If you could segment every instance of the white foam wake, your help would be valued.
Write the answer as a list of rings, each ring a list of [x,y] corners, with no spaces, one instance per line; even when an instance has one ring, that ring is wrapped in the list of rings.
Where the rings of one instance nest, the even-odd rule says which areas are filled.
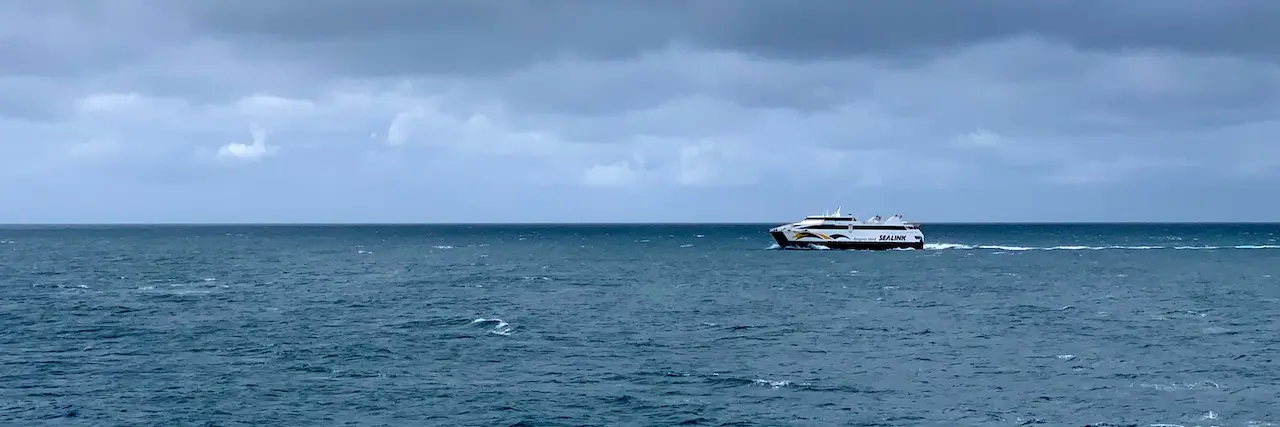
[[[1055,250],[1153,250],[1162,249],[1185,250],[1245,249],[1280,249],[1280,245],[1245,245],[1223,246],[1169,246],[1147,245],[1119,245],[1099,246],[1065,245],[1041,247],[1036,247],[1001,245],[973,245],[950,243],[926,243],[925,250],[965,250],[982,249],[1010,251]]]
[[[924,250],[971,250],[980,249],[1017,252],[1022,251],[1044,251],[1061,250],[1065,251],[1088,250],[1156,250],[1164,249],[1177,250],[1208,250],[1229,249],[1252,250],[1271,250],[1280,249],[1280,245],[1271,244],[1263,245],[1241,245],[1219,246],[1208,245],[1200,246],[1173,246],[1151,245],[1119,245],[1097,246],[1073,245],[1039,246],[989,245],[976,245],[953,243],[925,243]],[[831,248],[815,243],[810,243],[808,248],[816,250],[828,250]],[[772,243],[766,250],[777,250],[782,248],[776,243]],[[902,248],[896,250],[914,250],[907,248]]]

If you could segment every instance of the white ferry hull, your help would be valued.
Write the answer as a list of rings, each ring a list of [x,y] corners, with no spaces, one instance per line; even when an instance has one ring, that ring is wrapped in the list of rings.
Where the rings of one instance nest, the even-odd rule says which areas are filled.
[[[780,248],[791,249],[811,249],[819,246],[831,249],[870,250],[915,249],[924,249],[924,243],[923,234],[918,230],[803,230],[799,231],[774,229],[769,232]]]
[[[888,250],[893,249],[923,249],[925,244],[923,234],[918,224],[903,221],[900,215],[895,215],[883,221],[878,215],[865,221],[858,221],[853,216],[840,215],[838,209],[835,215],[809,216],[799,222],[781,225],[771,229],[770,234],[778,245],[783,248]]]

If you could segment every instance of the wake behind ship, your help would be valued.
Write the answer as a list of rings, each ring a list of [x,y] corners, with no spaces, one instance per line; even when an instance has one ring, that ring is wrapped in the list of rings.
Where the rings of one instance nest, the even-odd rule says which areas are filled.
[[[813,248],[877,250],[900,249],[924,249],[924,237],[919,224],[904,221],[901,215],[894,215],[884,220],[878,215],[861,222],[854,217],[841,214],[838,208],[835,213],[805,217],[802,221],[778,226],[771,229],[770,234],[781,248],[787,249],[794,248],[806,249]]]

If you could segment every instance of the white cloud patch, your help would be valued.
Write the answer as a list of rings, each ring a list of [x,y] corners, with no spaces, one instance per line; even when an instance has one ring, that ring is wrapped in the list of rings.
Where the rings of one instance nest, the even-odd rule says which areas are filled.
[[[219,158],[256,162],[276,153],[279,148],[266,144],[266,130],[255,126],[251,130],[252,142],[248,144],[242,143],[229,143],[219,148],[217,154]]]
[[[386,143],[393,146],[399,146],[404,145],[408,138],[412,121],[426,115],[422,108],[416,108],[412,110],[396,113],[389,126],[386,133]]]

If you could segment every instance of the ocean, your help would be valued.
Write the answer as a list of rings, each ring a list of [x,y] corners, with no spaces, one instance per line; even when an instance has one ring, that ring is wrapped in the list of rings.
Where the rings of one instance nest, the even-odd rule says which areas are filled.
[[[1269,426],[1280,421],[1280,225],[1182,224],[925,224],[927,249],[892,251],[777,250],[766,231],[771,225],[42,226],[0,227],[0,426],[1018,426]]]

